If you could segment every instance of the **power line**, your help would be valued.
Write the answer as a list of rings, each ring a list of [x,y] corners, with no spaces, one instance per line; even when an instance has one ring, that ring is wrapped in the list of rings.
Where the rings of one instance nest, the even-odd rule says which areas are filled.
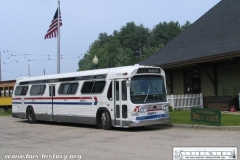
[[[44,61],[50,61],[58,59],[56,58],[49,58],[47,59],[36,59],[38,60],[34,59],[30,59],[22,60],[10,59],[12,60],[8,62],[4,61],[1,61],[2,64],[19,63],[24,62],[29,62]],[[65,58],[61,57],[62,60],[66,60],[80,58],[80,56],[76,56],[78,57],[71,57]]]
[[[2,57],[1,62],[3,64],[15,63],[28,62],[45,61],[53,60],[57,60],[56,55],[46,54],[26,54],[18,52],[8,50],[4,50],[0,49],[1,51],[0,52],[8,55],[8,57]],[[80,59],[82,58],[82,54],[62,54],[61,57],[62,60],[70,59],[74,59],[78,58]],[[43,56],[46,58],[40,59],[34,59],[30,56]],[[19,57],[22,57],[22,59],[17,58]],[[18,59],[15,59],[16,58]]]
[[[56,61],[57,59],[57,58],[56,54],[27,54],[9,50],[1,49],[0,50],[0,54],[2,55],[0,61],[0,77],[1,79],[1,65],[14,64],[24,63],[29,62],[27,63],[35,62],[39,62]],[[79,60],[83,58],[83,54],[61,54],[61,60],[79,59]],[[14,73],[6,70],[2,70],[5,73],[9,73],[11,76],[8,75],[7,77],[11,79],[15,79],[10,77],[13,76],[13,75],[19,77],[24,76],[17,74],[20,72]],[[5,78],[3,79],[6,79],[6,75]]]

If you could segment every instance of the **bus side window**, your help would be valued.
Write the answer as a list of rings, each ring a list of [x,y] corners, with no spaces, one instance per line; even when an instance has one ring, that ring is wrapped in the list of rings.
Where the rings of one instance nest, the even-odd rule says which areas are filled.
[[[17,86],[14,92],[15,95],[20,95],[21,93],[21,87],[19,86]]]
[[[116,81],[116,100],[119,101],[119,83],[120,82]]]
[[[112,100],[112,81],[109,86],[107,94],[107,98],[110,100]]]
[[[69,87],[68,88],[67,94],[76,94],[78,87],[79,84],[77,83],[70,83]]]
[[[81,93],[101,93],[103,90],[105,86],[106,81],[105,83],[105,81],[90,81],[88,82],[84,82],[83,86],[81,90]]]
[[[26,95],[28,90],[28,86],[22,86],[22,89],[20,95]]]
[[[61,83],[59,89],[58,93],[61,94],[72,94],[72,95],[76,94],[77,89],[79,84],[75,82],[73,83]]]
[[[105,81],[95,81],[94,86],[92,92],[93,93],[101,93],[103,90],[105,86]]]
[[[26,95],[28,90],[28,86],[17,86],[14,92],[16,96],[17,95],[19,96],[22,95]]]
[[[81,93],[91,93],[92,91],[92,87],[93,89],[94,82],[84,82],[83,86],[81,90]]]
[[[127,94],[126,81],[122,81],[122,100],[127,100]]]
[[[30,95],[43,95],[45,91],[46,85],[32,85],[30,91]]]

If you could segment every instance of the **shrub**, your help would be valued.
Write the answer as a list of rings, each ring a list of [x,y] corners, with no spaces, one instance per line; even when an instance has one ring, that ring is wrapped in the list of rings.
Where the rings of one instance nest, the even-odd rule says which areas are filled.
[[[172,106],[169,105],[169,112],[172,112],[173,110]]]

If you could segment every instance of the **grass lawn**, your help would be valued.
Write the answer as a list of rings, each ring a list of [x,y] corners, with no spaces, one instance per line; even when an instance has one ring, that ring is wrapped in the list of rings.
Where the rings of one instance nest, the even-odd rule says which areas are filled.
[[[172,124],[196,124],[196,122],[190,120],[190,111],[171,111],[173,112],[168,112],[170,113],[171,121]],[[226,114],[221,114],[221,126],[240,126],[240,115]],[[11,110],[7,111],[7,112],[3,110],[0,110],[0,116],[11,116]],[[199,125],[207,125],[214,126],[215,124],[208,123],[198,122]]]
[[[7,111],[5,111],[2,109],[0,109],[0,116],[11,116],[12,113],[11,110]]]
[[[172,124],[196,124],[196,122],[190,120],[191,117],[190,116],[191,111],[174,111],[172,112],[168,112],[170,113],[171,121]],[[221,126],[240,126],[240,115],[226,114],[221,114]],[[207,125],[214,126],[215,124],[199,122],[198,124],[201,125]]]

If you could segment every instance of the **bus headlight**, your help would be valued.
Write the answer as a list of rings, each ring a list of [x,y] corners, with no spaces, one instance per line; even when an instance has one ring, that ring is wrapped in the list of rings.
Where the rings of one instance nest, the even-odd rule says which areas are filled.
[[[147,108],[143,106],[144,107],[140,107],[139,110],[140,113],[144,113],[147,112]]]
[[[165,111],[169,111],[168,106],[168,104],[164,104],[162,107],[163,110]]]

